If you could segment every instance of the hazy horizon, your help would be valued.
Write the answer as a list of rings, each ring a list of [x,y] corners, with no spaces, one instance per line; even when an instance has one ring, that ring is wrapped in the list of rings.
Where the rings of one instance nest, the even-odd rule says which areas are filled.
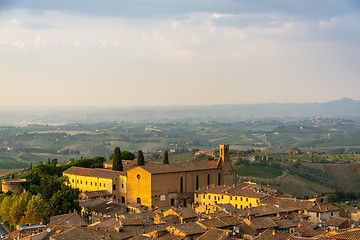
[[[108,0],[100,2],[92,0],[86,1],[39,1],[4,0],[0,2],[0,55],[0,108],[25,107],[138,107],[205,106],[236,104],[285,103],[306,103],[325,102],[345,98],[359,99],[360,77],[360,2],[351,0],[319,1],[244,1],[169,1],[160,0],[135,2]]]

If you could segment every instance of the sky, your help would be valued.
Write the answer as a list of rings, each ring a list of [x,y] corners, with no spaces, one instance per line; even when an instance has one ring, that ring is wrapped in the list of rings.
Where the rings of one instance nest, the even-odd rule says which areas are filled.
[[[259,0],[255,1],[235,0],[184,0],[180,1],[156,0],[45,0],[0,0],[0,107],[24,106],[149,106],[242,104],[276,102],[280,103],[323,102],[343,98],[360,99],[360,0]]]

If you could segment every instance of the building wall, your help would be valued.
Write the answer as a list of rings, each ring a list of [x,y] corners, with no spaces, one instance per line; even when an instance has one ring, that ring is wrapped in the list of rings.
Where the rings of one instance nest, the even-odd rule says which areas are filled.
[[[152,175],[152,190],[151,192],[153,205],[158,207],[174,205],[175,206],[182,205],[182,206],[191,204],[193,201],[193,193],[196,189],[196,179],[198,176],[198,188],[200,188],[208,185],[208,175],[209,177],[209,184],[218,184],[218,175],[222,171],[219,169],[210,169],[212,170],[207,170],[184,172],[167,173],[161,174],[156,174]],[[183,188],[181,192],[180,185],[181,177],[183,182]]]
[[[127,177],[122,175],[119,175],[119,178],[117,179],[116,190],[114,190],[114,191],[118,197],[119,201],[122,202],[122,197],[125,201],[122,203],[126,203],[127,202],[126,197],[127,199],[126,193],[127,181]]]
[[[12,191],[10,192],[17,193],[22,193],[22,192],[24,188],[25,183],[26,185],[26,181],[14,180],[15,181],[7,180],[3,180],[2,183],[2,191],[5,192]]]
[[[359,223],[360,219],[360,210],[359,212],[353,213],[351,213],[351,220],[354,221],[358,221]]]
[[[93,191],[106,190],[114,194],[112,188],[113,190],[113,181],[112,179],[104,178],[92,177],[84,176],[69,174],[64,173],[63,175],[68,177],[69,179],[70,185],[74,188],[79,188],[80,191]]]
[[[308,215],[310,215],[310,220],[313,221],[325,220],[328,221],[332,215],[333,216],[339,217],[339,211],[334,211],[330,212],[330,211],[328,212],[319,213],[315,212],[307,212]]]
[[[207,210],[209,206],[213,206],[215,204],[230,204],[237,208],[242,209],[246,208],[247,207],[254,207],[259,206],[260,202],[259,198],[248,197],[244,196],[235,196],[223,194],[207,193],[203,194],[205,193],[199,194],[195,193],[194,200],[195,203],[199,203],[202,209],[202,211],[206,211]]]
[[[151,174],[140,167],[137,167],[127,171],[127,179],[126,188],[127,198],[127,202],[132,203],[137,203],[137,201],[138,197],[141,201],[141,204],[150,207],[152,206],[152,202],[151,185],[152,178]]]

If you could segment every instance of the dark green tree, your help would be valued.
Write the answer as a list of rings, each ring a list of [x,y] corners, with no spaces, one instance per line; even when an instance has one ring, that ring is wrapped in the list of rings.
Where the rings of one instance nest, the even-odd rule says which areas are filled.
[[[127,151],[122,151],[121,154],[122,159],[127,160],[131,160],[135,159],[135,154],[131,152]]]
[[[116,147],[114,150],[113,165],[112,169],[118,171],[123,171],[123,166],[121,156],[121,151],[119,147]]]
[[[167,152],[167,149],[164,153],[164,157],[163,164],[169,164],[168,150]]]
[[[78,189],[74,189],[69,186],[62,184],[61,189],[56,192],[47,203],[45,208],[44,215],[46,221],[49,221],[50,217],[53,216],[68,213],[71,211],[80,211],[81,208],[79,206],[78,197],[79,191]]]
[[[58,160],[56,159],[52,159],[51,161],[51,165],[52,164],[56,165],[58,162]]]
[[[145,165],[144,157],[142,151],[143,150],[139,150],[138,152],[137,163],[138,166],[142,166]]]

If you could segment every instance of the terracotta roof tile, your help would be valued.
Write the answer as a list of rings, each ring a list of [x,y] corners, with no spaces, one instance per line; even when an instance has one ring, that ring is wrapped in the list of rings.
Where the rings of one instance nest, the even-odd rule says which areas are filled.
[[[287,240],[292,234],[285,232],[280,232],[275,230],[269,229],[261,233],[256,237],[255,236],[254,240]]]
[[[87,224],[83,218],[79,215],[76,213],[68,213],[70,214],[66,214],[55,216],[51,216],[49,224],[52,225],[60,225],[77,227],[78,226],[81,224],[82,226],[86,226]]]
[[[257,198],[263,199],[269,196],[268,194],[262,192],[258,192],[254,190],[249,189],[241,184],[231,187],[223,185],[219,186],[212,185],[205,187],[202,188],[196,191],[196,193],[209,193],[220,194],[236,196],[248,197]]]
[[[318,235],[319,233],[317,232],[313,229],[307,225],[303,223],[301,223],[295,228],[295,232],[297,233],[301,233],[299,234],[303,237],[310,237]]]
[[[278,226],[274,221],[267,217],[265,218],[259,218],[251,219],[250,221],[252,226],[254,226],[257,230],[261,229],[274,228]]]
[[[85,197],[90,198],[101,197],[110,196],[112,195],[109,191],[105,190],[101,190],[97,191],[86,191],[82,193]]]
[[[307,210],[307,211],[312,212],[320,212],[324,213],[322,212],[335,211],[340,211],[338,210],[340,209],[335,206],[329,203],[319,203],[315,204],[315,206],[309,207]]]
[[[236,217],[232,216],[224,216],[226,217],[221,217],[217,218],[202,220],[197,223],[209,229],[212,227],[218,228],[222,228],[232,226],[234,226],[240,223],[240,222]]]
[[[346,222],[351,221],[347,218],[345,218],[333,216],[325,223],[329,226],[333,226],[337,227],[342,224]]]
[[[358,228],[356,229],[348,230],[348,231],[341,233],[330,236],[332,237],[326,238],[325,239],[343,240],[359,240],[360,238],[360,229]]]
[[[210,229],[198,238],[198,240],[224,240],[228,239],[229,234],[230,236],[231,231],[227,230],[220,229],[216,228],[212,228]]]
[[[276,197],[272,196],[262,201],[262,204],[267,205],[275,205],[284,207],[288,207],[298,209],[306,209],[314,204],[314,202],[306,200],[301,200],[293,198]]]
[[[188,236],[205,233],[207,229],[198,224],[194,222],[189,222],[187,223],[181,224],[177,224],[169,226],[167,229],[175,228],[176,229],[183,233],[184,235]]]
[[[215,169],[217,168],[216,163],[215,161],[199,161],[197,162],[184,162],[180,163],[164,164],[145,164],[144,166],[140,166],[140,167],[149,172],[153,174],[157,174],[175,172],[179,172],[194,171],[210,169]]]
[[[117,171],[101,168],[90,168],[76,167],[72,166],[72,167],[63,172],[63,173],[68,174],[83,176],[94,177],[104,178],[111,179],[116,179],[120,175],[126,176],[126,172],[122,171]]]

